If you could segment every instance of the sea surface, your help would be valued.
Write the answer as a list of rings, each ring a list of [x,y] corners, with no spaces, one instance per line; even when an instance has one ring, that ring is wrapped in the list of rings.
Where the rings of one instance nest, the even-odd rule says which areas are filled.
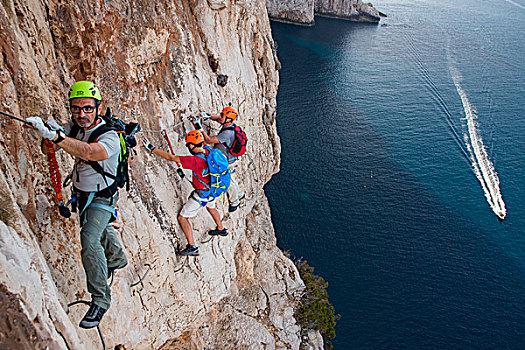
[[[282,66],[278,96],[277,123],[282,145],[281,171],[264,188],[269,198],[279,247],[309,262],[329,283],[330,300],[341,317],[335,330],[334,349],[525,349],[525,0],[373,0],[374,6],[388,15],[378,26],[317,17],[315,27],[302,27],[273,22],[272,28]]]

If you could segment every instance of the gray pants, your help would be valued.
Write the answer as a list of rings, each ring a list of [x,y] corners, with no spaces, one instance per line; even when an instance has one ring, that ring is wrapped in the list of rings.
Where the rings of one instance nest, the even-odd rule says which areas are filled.
[[[82,248],[81,253],[82,262],[86,275],[88,292],[92,295],[92,302],[97,305],[105,309],[109,309],[111,298],[110,288],[107,283],[108,273],[108,268],[123,266],[127,264],[127,260],[117,237],[115,231],[109,222],[113,214],[107,210],[89,205],[82,216],[81,243]],[[111,198],[95,197],[92,202],[108,206],[114,209],[118,200],[118,192]]]
[[[234,163],[229,165],[230,171],[231,173],[232,171],[230,186],[227,192],[229,203],[234,206],[235,206],[239,205],[241,197],[245,195],[244,194],[240,188],[235,178],[237,175],[237,171],[235,171],[238,164]]]

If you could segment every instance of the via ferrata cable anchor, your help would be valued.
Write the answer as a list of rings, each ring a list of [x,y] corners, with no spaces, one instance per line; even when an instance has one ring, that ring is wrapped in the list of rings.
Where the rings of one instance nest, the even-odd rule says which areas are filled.
[[[147,269],[146,271],[141,278],[139,274],[139,280],[136,282],[131,284],[130,287],[133,287],[139,285],[137,284],[141,284],[142,288],[144,288],[143,280],[145,279],[151,268],[151,265],[147,263],[143,265],[147,267]]]

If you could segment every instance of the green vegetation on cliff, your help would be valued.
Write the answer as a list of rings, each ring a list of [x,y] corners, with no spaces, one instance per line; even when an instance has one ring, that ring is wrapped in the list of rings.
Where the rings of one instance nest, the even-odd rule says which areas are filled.
[[[307,260],[300,260],[295,262],[301,278],[304,282],[306,287],[303,295],[299,303],[299,306],[295,313],[295,318],[302,327],[308,329],[314,329],[319,331],[323,337],[325,349],[332,349],[331,339],[335,338],[335,330],[336,320],[340,320],[340,315],[335,315],[334,307],[330,303],[328,299],[328,294],[327,290],[328,284],[323,278],[314,274],[314,268],[308,265]]]

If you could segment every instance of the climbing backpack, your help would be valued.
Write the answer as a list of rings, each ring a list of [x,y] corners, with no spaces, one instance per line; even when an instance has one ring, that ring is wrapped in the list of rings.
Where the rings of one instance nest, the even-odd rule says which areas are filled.
[[[210,184],[208,185],[197,176],[196,178],[205,185],[205,190],[198,190],[200,197],[205,198],[216,198],[227,192],[231,181],[231,175],[228,166],[228,161],[223,152],[218,149],[213,149],[208,146],[204,146],[204,149],[208,151],[207,155],[200,153],[196,156],[207,161],[208,168],[203,171],[202,175],[210,174]],[[196,176],[195,172],[193,176]]]
[[[114,130],[119,137],[120,145],[120,151],[119,155],[116,175],[104,171],[102,165],[96,161],[86,161],[97,173],[101,174],[104,178],[108,177],[115,180],[113,184],[108,189],[109,193],[105,196],[114,194],[118,188],[122,188],[126,185],[126,190],[129,191],[129,181],[128,160],[132,155],[131,151],[137,144],[135,135],[140,129],[140,124],[134,122],[126,123],[111,113],[109,106],[106,111],[105,115],[98,116],[104,120],[106,124],[94,130],[86,142],[93,143],[104,133]],[[81,128],[74,122],[68,136],[75,138]]]
[[[236,157],[242,156],[246,151],[246,147],[248,139],[245,133],[238,125],[234,124],[223,129],[224,130],[234,130],[235,135],[234,136],[234,140],[231,147],[227,147],[229,153]]]

